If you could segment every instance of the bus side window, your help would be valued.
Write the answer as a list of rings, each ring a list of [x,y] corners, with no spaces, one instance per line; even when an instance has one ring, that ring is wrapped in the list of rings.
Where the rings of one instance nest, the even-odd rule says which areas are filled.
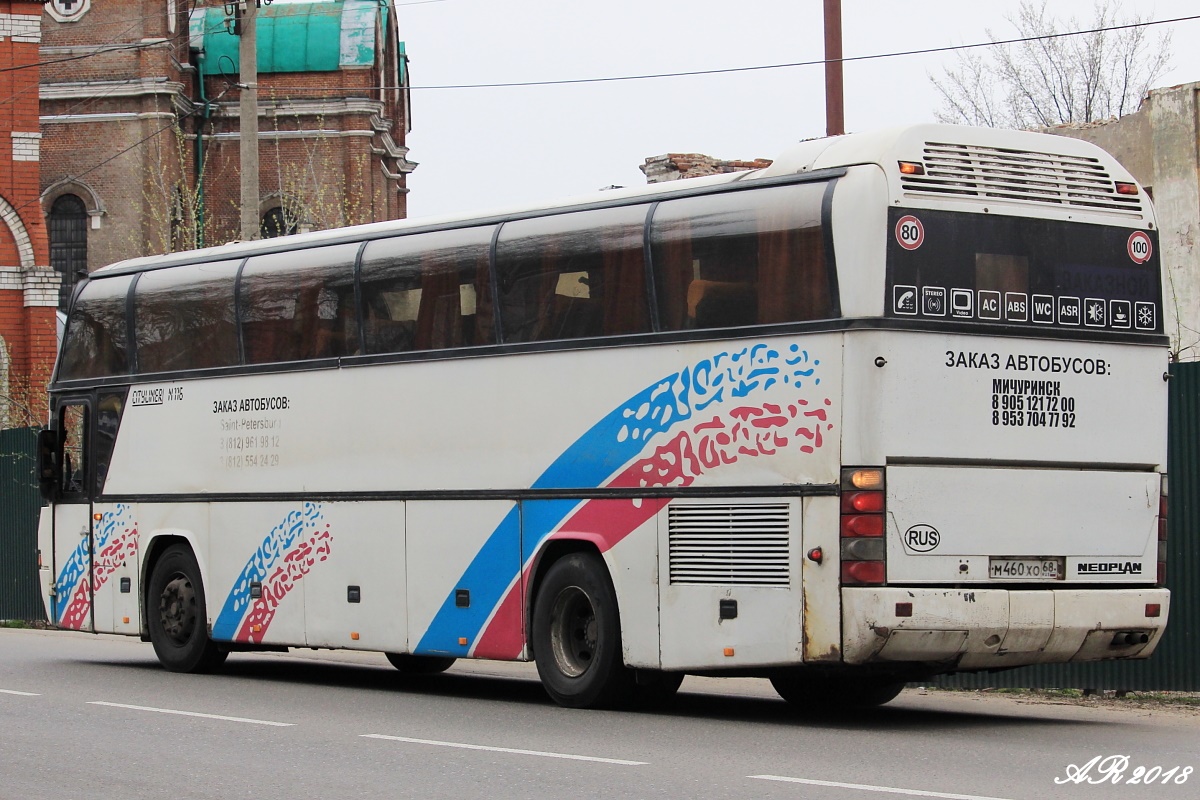
[[[350,244],[290,251],[251,258],[243,268],[238,300],[242,323],[241,331],[246,364],[284,362],[349,355],[358,351],[356,312],[354,308],[353,272],[358,245]]]
[[[824,251],[821,208],[826,184],[817,183],[663,201],[656,211],[652,226],[652,252],[662,330],[706,329],[824,319],[833,315],[829,274]]]
[[[62,380],[103,377],[128,373],[126,297],[132,279],[129,275],[120,277],[90,280],[84,288],[71,311],[66,331],[58,377]]]
[[[182,266],[145,272],[138,281],[134,295],[134,321],[138,372],[147,373],[231,366],[239,364],[234,298],[235,277],[240,260]]]
[[[505,342],[519,342],[586,338],[648,332],[650,328],[646,290],[643,236],[647,205],[548,216],[505,224],[497,245],[497,263],[500,291],[500,308]]]
[[[488,261],[493,226],[410,235],[372,242],[364,252],[361,273],[366,347],[367,353],[386,353],[476,346],[494,343]]]
[[[72,404],[60,407],[59,416],[60,444],[62,451],[60,462],[62,472],[59,478],[60,492],[63,500],[70,502],[86,498],[87,494],[86,477],[87,471],[86,455],[87,451],[86,444],[89,433],[88,418],[88,407],[83,404]]]

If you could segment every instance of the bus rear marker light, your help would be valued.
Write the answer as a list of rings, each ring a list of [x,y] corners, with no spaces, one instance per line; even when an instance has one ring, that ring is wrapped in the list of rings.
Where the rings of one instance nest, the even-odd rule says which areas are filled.
[[[809,550],[806,557],[810,560],[818,564],[821,564],[823,560],[823,549],[820,547],[815,547]]]
[[[357,641],[361,638],[359,632],[353,631],[349,634],[352,641]]]
[[[1155,603],[1148,603],[1145,607],[1145,617],[1156,618],[1161,615],[1161,604]]]
[[[723,651],[724,656],[731,657],[735,655],[735,649],[731,647],[726,647]]]
[[[912,162],[906,162],[902,161],[898,162],[900,173],[906,175],[925,175],[925,170],[923,164]],[[1118,188],[1122,184],[1117,184]]]
[[[1138,187],[1135,183],[1123,182],[1115,182],[1115,186],[1117,194],[1124,195],[1138,195],[1139,193]]]
[[[895,605],[895,616],[900,617],[913,617],[913,603],[909,602],[897,602]]]
[[[123,616],[122,619],[123,624],[129,624],[130,622],[130,617],[126,616]]]
[[[103,519],[103,515],[100,513],[94,513],[93,516],[93,520],[97,522],[99,522]]]

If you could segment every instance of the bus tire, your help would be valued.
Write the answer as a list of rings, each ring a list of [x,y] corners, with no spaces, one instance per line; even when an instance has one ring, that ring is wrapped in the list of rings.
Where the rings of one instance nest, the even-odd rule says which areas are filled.
[[[624,666],[616,594],[603,561],[596,554],[572,553],[555,562],[546,573],[535,600],[532,621],[532,638],[537,669],[545,690],[559,706],[574,708],[599,708],[623,705],[634,697],[634,672]]]
[[[389,662],[403,675],[429,675],[436,674],[446,671],[456,662],[456,658],[450,657],[423,656],[410,654],[392,653],[384,653]]]
[[[856,676],[812,674],[802,670],[790,670],[774,674],[770,679],[772,685],[781,697],[799,711],[826,712],[842,709],[871,708],[886,704],[899,695],[906,683],[891,676]]]
[[[213,671],[224,662],[228,653],[208,637],[206,605],[199,567],[191,550],[186,545],[176,544],[168,548],[154,566],[146,598],[146,611],[150,638],[157,656],[163,666],[171,672],[201,673]]]

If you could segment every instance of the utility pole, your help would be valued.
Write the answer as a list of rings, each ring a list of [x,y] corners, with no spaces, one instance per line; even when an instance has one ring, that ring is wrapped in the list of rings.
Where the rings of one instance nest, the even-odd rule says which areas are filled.
[[[825,68],[827,136],[841,135],[845,133],[843,90],[843,81],[841,4],[840,0],[824,0]]]
[[[258,82],[256,20],[259,7],[264,0],[238,0],[234,4],[237,32],[240,37],[239,45],[240,99],[240,161],[241,179],[240,192],[241,214],[241,240],[260,239],[259,202],[260,185],[259,181],[258,114],[257,87]]]

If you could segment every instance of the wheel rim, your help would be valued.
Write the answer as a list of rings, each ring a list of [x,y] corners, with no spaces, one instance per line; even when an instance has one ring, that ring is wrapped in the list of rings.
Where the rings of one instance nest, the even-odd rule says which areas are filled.
[[[596,654],[598,642],[596,613],[589,598],[581,588],[572,586],[562,590],[555,599],[551,615],[550,638],[551,649],[557,669],[567,677],[578,678],[588,671]]]
[[[191,637],[197,623],[196,592],[190,580],[182,574],[176,574],[167,582],[160,596],[159,609],[160,620],[163,629],[169,639],[176,644],[185,644]]]

